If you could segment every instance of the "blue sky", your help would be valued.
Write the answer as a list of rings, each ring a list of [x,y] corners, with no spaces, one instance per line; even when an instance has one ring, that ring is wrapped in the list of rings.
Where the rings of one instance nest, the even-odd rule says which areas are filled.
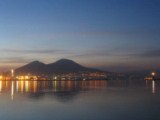
[[[50,63],[62,58],[66,58],[74,60],[83,65],[113,71],[120,71],[140,69],[152,69],[159,68],[160,52],[160,1],[158,0],[0,0],[0,67],[1,71],[12,68],[15,68],[28,63],[34,60],[38,60],[46,63]]]

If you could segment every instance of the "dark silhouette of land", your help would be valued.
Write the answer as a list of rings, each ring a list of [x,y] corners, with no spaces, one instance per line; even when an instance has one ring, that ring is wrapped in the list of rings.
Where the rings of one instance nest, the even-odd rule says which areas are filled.
[[[91,68],[86,67],[79,64],[71,60],[65,59],[61,59],[54,63],[49,64],[45,64],[41,62],[37,61],[34,61],[28,64],[16,69],[15,72],[17,74],[26,74],[30,73],[36,75],[43,75],[41,74],[47,75],[58,74],[74,73],[83,72],[104,72],[102,71],[97,69]]]

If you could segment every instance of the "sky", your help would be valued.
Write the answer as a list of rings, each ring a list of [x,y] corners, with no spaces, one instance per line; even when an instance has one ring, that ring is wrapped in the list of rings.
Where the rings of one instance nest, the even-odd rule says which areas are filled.
[[[39,60],[47,64],[54,62],[62,58],[65,58],[73,60],[85,66],[112,71],[122,71],[146,69],[153,69],[160,68],[160,1],[158,0],[0,0],[0,70],[2,71],[19,67],[35,60]]]

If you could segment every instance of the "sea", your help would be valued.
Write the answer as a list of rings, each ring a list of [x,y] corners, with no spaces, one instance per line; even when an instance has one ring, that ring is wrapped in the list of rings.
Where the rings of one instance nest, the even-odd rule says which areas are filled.
[[[17,81],[13,80],[7,81],[0,81],[0,120],[160,120],[160,81],[146,81],[142,79],[137,79],[131,80],[126,80],[86,80],[72,81],[68,80],[64,81]]]

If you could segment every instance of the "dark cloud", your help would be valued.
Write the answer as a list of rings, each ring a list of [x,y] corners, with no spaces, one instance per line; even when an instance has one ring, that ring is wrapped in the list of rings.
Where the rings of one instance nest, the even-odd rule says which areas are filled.
[[[27,54],[71,54],[72,52],[72,51],[60,49],[35,49],[37,50],[33,49],[4,49],[0,50],[2,52],[12,54],[22,54],[20,55]]]
[[[22,64],[27,63],[33,60],[25,57],[7,57],[5,58],[0,58],[0,63],[7,63],[5,64],[9,63],[7,64],[13,63],[11,64],[17,63]]]
[[[142,58],[159,58],[160,56],[160,50],[143,50],[145,51],[140,52],[142,51],[135,52],[134,54],[134,52],[130,53],[126,53],[125,55],[125,53],[121,53],[121,54],[115,56],[124,56],[129,57]]]
[[[45,56],[51,56],[53,57],[57,55],[66,56],[64,55],[68,54],[66,55],[74,53],[73,52],[68,50],[54,49],[35,49],[37,50],[31,49],[1,49],[0,52],[2,54],[8,55],[9,56],[1,57],[0,56],[0,61],[1,65],[6,66],[7,64],[12,66],[13,65],[19,65],[17,64],[21,65],[26,64],[35,60],[41,60],[39,61],[44,60],[41,62],[47,62],[48,57]]]
[[[121,51],[113,52],[115,51],[109,51],[105,50],[107,51],[103,50],[105,51],[101,50],[103,51],[99,50],[101,51],[98,50],[96,51],[87,51],[82,53],[81,51],[81,53],[73,54],[67,57],[70,58],[80,58],[84,57],[82,58],[89,57],[124,57],[133,56],[136,54],[132,53],[125,53]]]
[[[67,57],[70,58],[83,58],[88,57],[101,56],[113,56],[113,55],[107,52],[85,52],[83,53],[74,54]]]
[[[1,52],[15,53],[26,54],[45,54],[60,53],[69,53],[71,52],[67,50],[57,49],[37,49],[39,50],[35,49],[37,50],[31,49],[2,49]]]
[[[141,52],[140,51],[135,53],[130,53],[123,55],[126,56],[130,57],[143,58],[160,58],[160,50],[156,49],[158,50],[145,50]]]
[[[154,58],[160,57],[160,49],[158,50],[150,50],[146,51],[143,53],[139,54],[139,56],[144,57],[153,57],[151,58],[155,57]]]

